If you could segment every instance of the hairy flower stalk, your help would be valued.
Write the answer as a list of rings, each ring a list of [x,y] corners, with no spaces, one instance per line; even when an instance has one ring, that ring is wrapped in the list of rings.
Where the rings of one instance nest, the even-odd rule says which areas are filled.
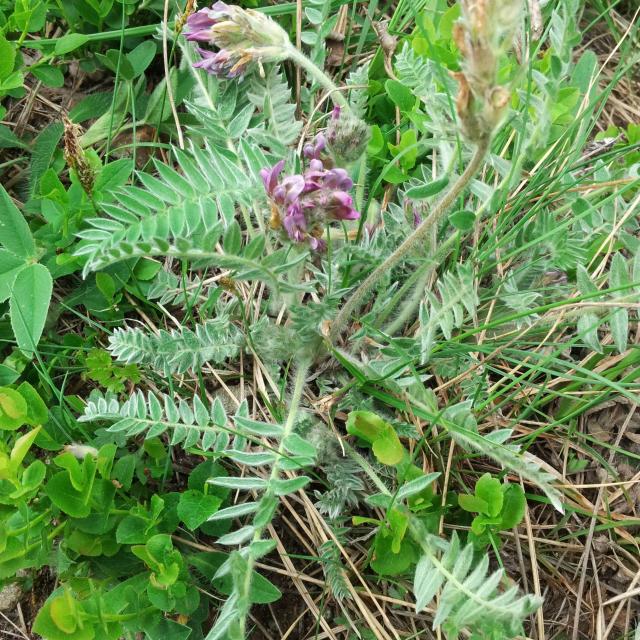
[[[256,64],[261,68],[263,63],[272,62],[279,62],[289,59],[301,67],[330,94],[334,103],[348,110],[348,103],[330,78],[290,42],[288,35],[274,20],[260,12],[217,1],[211,8],[204,8],[190,15],[187,19],[187,29],[185,33],[187,40],[211,45],[213,50],[197,47],[201,59],[194,63],[194,67],[201,68],[211,74],[229,78],[241,77],[251,65]]]
[[[366,297],[383,276],[391,269],[395,267],[405,256],[423,244],[432,228],[437,224],[482,165],[490,144],[490,137],[480,141],[471,159],[464,172],[452,186],[443,198],[436,204],[431,212],[414,231],[396,250],[365,279],[346,301],[332,324],[329,338],[331,342],[337,341],[344,327],[351,317],[362,305]]]
[[[501,122],[510,99],[510,91],[497,83],[499,57],[511,46],[520,20],[522,0],[461,0],[462,10],[462,20],[456,23],[454,36],[462,56],[462,72],[454,74],[460,85],[456,106],[461,129],[467,139],[475,144],[476,148],[467,167],[429,214],[392,254],[367,277],[346,301],[332,325],[329,337],[332,342],[336,342],[349,319],[362,305],[366,297],[386,273],[397,265],[410,253],[424,245],[429,233],[433,230],[482,165],[485,157],[489,150],[493,133]]]

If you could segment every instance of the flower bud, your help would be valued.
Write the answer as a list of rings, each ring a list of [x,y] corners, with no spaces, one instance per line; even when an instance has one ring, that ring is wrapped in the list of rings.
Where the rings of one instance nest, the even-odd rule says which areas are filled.
[[[344,162],[349,163],[353,162],[359,159],[365,151],[369,140],[370,134],[369,128],[366,123],[349,112],[345,113],[338,106],[333,110],[333,115],[326,132],[326,136],[331,151],[335,158]]]
[[[462,72],[453,74],[460,86],[457,102],[457,110],[462,130],[466,137],[475,142],[490,135],[500,123],[508,104],[510,95],[507,89],[497,84],[497,75],[500,56],[512,46],[521,15],[522,0],[461,0],[462,12],[462,19],[454,25],[453,37],[462,55]]]
[[[88,445],[84,445],[73,443],[67,444],[64,448],[65,452],[70,453],[77,459],[82,460],[88,456],[97,457],[99,453],[96,448]]]
[[[207,43],[215,47],[214,51],[198,48],[201,59],[193,65],[205,70],[209,73],[232,78],[243,74],[251,63],[276,62],[286,58],[290,43],[287,33],[273,20],[262,13],[217,1],[212,7],[200,10],[187,17],[187,29],[185,33],[187,40]]]

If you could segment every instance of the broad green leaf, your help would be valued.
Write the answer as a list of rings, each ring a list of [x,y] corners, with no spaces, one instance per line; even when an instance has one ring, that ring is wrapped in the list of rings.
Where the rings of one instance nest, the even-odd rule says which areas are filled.
[[[40,189],[40,180],[50,166],[57,149],[64,130],[63,124],[57,122],[52,122],[41,131],[33,142],[31,158],[29,166],[29,193],[32,197],[39,193]]]
[[[31,384],[25,381],[18,386],[17,390],[27,403],[27,424],[34,426],[39,426],[44,424],[48,421],[49,414],[47,406],[39,394]]]
[[[90,507],[85,501],[85,497],[83,492],[78,491],[72,486],[68,471],[60,471],[50,478],[45,486],[45,492],[51,500],[60,510],[69,515],[76,518],[83,518],[89,515],[90,511]]]
[[[51,602],[51,617],[57,627],[66,633],[70,634],[74,632],[78,625],[78,611],[75,602],[69,593],[65,592],[64,594],[55,598]]]
[[[9,298],[13,284],[17,275],[27,264],[24,259],[5,249],[0,249],[0,302],[4,302]]]
[[[402,112],[408,112],[412,110],[416,102],[416,98],[412,92],[407,86],[396,80],[390,79],[385,82],[385,89],[388,96]]]
[[[0,185],[0,243],[5,249],[19,257],[27,259],[34,257],[36,250],[34,240],[28,225],[26,221],[2,185]]]
[[[187,640],[192,634],[192,628],[175,621],[171,619],[155,615],[141,621],[142,629],[146,640]]]
[[[41,427],[37,427],[17,439],[12,449],[10,456],[11,468],[15,471],[19,467],[34,441]]]
[[[130,52],[126,56],[133,69],[134,77],[141,75],[151,63],[156,54],[157,50],[155,42],[151,39],[147,39],[137,46]]]
[[[433,472],[414,479],[404,484],[399,490],[396,499],[401,500],[419,493],[430,486],[441,474],[438,472]]]
[[[417,135],[415,129],[409,129],[401,135],[399,144],[395,145],[390,143],[388,145],[393,157],[400,156],[399,161],[400,165],[404,171],[408,171],[414,167],[417,159],[418,154]],[[385,179],[390,180],[387,176],[385,171]]]
[[[516,484],[508,484],[504,489],[504,499],[501,514],[501,520],[500,529],[509,529],[518,526],[524,517],[526,506],[526,497],[520,485]]]
[[[387,422],[374,413],[369,411],[353,411],[348,414],[346,428],[348,433],[361,439],[370,444],[371,444],[377,439],[383,436],[388,426]]]
[[[406,538],[402,540],[398,553],[394,553],[392,549],[394,536],[391,532],[381,527],[376,535],[373,546],[373,554],[370,567],[380,575],[397,575],[405,572],[417,559],[417,554],[416,549],[412,542]]]
[[[367,152],[370,155],[377,155],[382,152],[385,147],[385,139],[381,129],[378,125],[373,125],[371,128],[371,135],[368,143]]]
[[[499,480],[486,473],[476,482],[475,493],[478,498],[486,502],[489,510],[484,513],[492,517],[497,516],[501,511],[503,503],[503,487]]]
[[[487,511],[489,507],[487,503],[483,500],[474,495],[468,494],[463,494],[458,496],[458,505],[464,510],[471,513],[483,513]]]
[[[627,308],[621,307],[612,311],[609,317],[609,322],[613,339],[619,353],[623,353],[627,347],[629,324],[629,313]],[[619,288],[630,283],[627,268],[626,261],[620,253],[616,253],[612,260],[609,278],[609,284],[610,288]],[[617,292],[616,297],[627,294],[625,292]]]
[[[41,337],[48,311],[51,298],[53,281],[48,269],[40,264],[31,264],[19,272],[15,279],[10,300],[10,312],[11,324],[18,346],[26,356],[31,357]]]
[[[131,174],[132,168],[132,163],[130,159],[123,158],[109,163],[100,168],[94,187],[94,192],[107,191],[116,189],[123,186],[128,180]]]
[[[3,80],[9,76],[13,70],[16,54],[15,48],[14,44],[8,41],[4,35],[0,32],[0,80]]]
[[[293,493],[302,489],[310,482],[310,478],[306,476],[299,476],[299,477],[287,479],[276,479],[271,482],[275,495],[280,496],[289,495],[287,494]]]
[[[445,188],[450,180],[447,176],[434,181],[408,189],[406,193],[407,197],[418,200],[427,198],[437,194]]]
[[[43,483],[47,469],[44,463],[39,460],[34,460],[24,471],[20,479],[21,486],[10,495],[11,499],[18,499],[27,494],[36,490]]]
[[[462,231],[468,231],[472,229],[475,223],[476,218],[475,213],[469,210],[459,210],[449,215],[449,220],[454,227]]]
[[[216,496],[212,495],[206,495],[197,490],[187,490],[181,494],[177,509],[179,517],[189,530],[193,531],[210,518],[220,507],[222,500]]]
[[[52,616],[51,607],[52,602],[61,597],[60,593],[49,598],[39,611],[33,626],[33,631],[40,636],[49,640],[94,640],[95,636],[95,631],[93,625],[85,624],[82,628],[76,627],[70,634],[62,630],[54,620]],[[58,621],[63,621],[62,624],[66,622],[67,628],[71,628],[71,623],[63,613],[61,603],[56,606],[56,617]]]
[[[64,76],[60,68],[46,64],[45,65],[35,66],[29,69],[33,75],[47,87],[58,88],[62,87],[64,84]]]
[[[27,418],[28,412],[27,402],[19,392],[13,389],[3,386],[0,390],[0,429],[9,430],[15,430],[24,424]]]
[[[56,40],[54,51],[55,55],[62,56],[84,45],[89,39],[87,35],[76,33],[70,33]]]
[[[27,145],[16,135],[12,129],[5,125],[0,125],[0,149],[7,148],[25,148]]]
[[[598,328],[600,323],[600,319],[595,313],[584,313],[579,316],[577,323],[577,330],[580,337],[584,340],[585,344],[597,353],[602,353],[603,350],[598,337]]]
[[[404,456],[405,450],[393,428],[389,427],[384,436],[378,439],[373,443],[372,448],[373,452],[378,460],[383,464],[388,465],[395,465],[401,462]]]
[[[401,550],[401,545],[407,530],[409,522],[409,515],[403,511],[394,508],[389,511],[387,517],[393,536],[391,546],[392,553],[399,554]]]

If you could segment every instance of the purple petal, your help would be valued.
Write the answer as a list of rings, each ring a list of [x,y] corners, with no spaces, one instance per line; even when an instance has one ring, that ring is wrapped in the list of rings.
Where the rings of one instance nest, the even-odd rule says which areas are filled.
[[[305,178],[301,175],[292,175],[287,177],[273,189],[273,197],[276,202],[285,206],[289,206],[295,203],[297,199],[304,190],[305,186]]]
[[[320,252],[324,252],[327,246],[326,241],[321,238],[317,238],[313,236],[309,236],[308,240],[310,248],[315,251]]]
[[[325,136],[320,132],[314,139],[312,143],[305,145],[303,149],[303,153],[306,158],[318,160],[321,153],[325,150],[326,146],[326,140]]]
[[[328,171],[324,180],[324,184],[327,188],[347,191],[353,187],[353,183],[346,170],[339,168],[335,168]]]
[[[262,178],[266,192],[271,196],[277,184],[278,178],[284,168],[285,164],[285,160],[281,160],[270,169],[264,169],[260,170],[260,175]]]
[[[290,238],[298,242],[304,241],[306,233],[307,222],[301,207],[297,203],[289,207],[283,221],[283,225]]]
[[[217,22],[217,14],[210,9],[206,8],[194,13],[188,16],[186,24],[188,31],[185,31],[186,39],[192,41],[209,41],[211,38],[211,29]]]
[[[353,201],[350,195],[341,191],[332,192],[328,208],[332,217],[338,220],[352,220],[359,219],[360,215],[353,207]]]

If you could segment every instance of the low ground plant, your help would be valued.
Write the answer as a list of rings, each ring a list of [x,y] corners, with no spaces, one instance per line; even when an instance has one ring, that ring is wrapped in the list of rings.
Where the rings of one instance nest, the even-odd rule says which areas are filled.
[[[0,368],[0,585],[17,594],[6,632],[54,640],[243,640],[247,638],[632,638],[637,576],[602,594],[593,543],[640,569],[635,555],[638,375],[640,124],[603,118],[622,86],[637,86],[638,39],[633,18],[600,2],[521,0],[255,3],[172,6],[155,2],[0,2],[0,144],[6,153],[0,197],[0,324],[4,343]],[[58,110],[38,131],[15,111],[29,96]],[[604,24],[612,45],[605,63],[582,36]],[[56,98],[91,82],[84,98],[57,107]]]

